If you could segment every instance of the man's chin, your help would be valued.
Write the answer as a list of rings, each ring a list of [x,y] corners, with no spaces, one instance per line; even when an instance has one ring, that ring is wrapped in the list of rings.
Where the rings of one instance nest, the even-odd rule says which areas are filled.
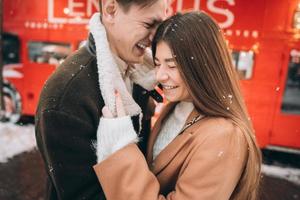
[[[128,63],[133,64],[139,64],[143,63],[144,59],[144,55],[142,56],[133,58],[129,60],[128,59]]]

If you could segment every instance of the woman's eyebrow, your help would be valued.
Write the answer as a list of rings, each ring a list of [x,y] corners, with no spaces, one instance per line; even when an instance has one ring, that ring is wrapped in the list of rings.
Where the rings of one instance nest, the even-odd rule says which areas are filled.
[[[165,62],[175,62],[175,58],[171,57],[173,58],[167,58],[166,57]]]
[[[175,58],[171,57],[173,58],[167,58],[163,60],[166,62],[175,62]],[[155,61],[159,61],[159,60],[156,56],[154,59]]]

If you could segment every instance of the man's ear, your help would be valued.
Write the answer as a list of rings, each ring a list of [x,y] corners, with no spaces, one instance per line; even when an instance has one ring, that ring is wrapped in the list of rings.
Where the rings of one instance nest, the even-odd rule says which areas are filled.
[[[102,15],[106,20],[108,22],[113,22],[116,15],[117,11],[119,7],[119,5],[117,1],[115,0],[104,0],[102,1],[103,5],[102,3],[103,6],[102,11]]]

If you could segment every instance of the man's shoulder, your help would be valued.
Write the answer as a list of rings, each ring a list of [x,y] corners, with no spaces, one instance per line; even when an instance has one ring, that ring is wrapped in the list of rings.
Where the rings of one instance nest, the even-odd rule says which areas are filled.
[[[39,107],[41,106],[45,109],[58,109],[59,106],[64,106],[70,104],[75,101],[79,101],[85,98],[93,98],[98,100],[100,92],[98,80],[97,63],[96,58],[87,51],[85,47],[83,47],[68,57],[49,78],[46,82],[40,96]]]

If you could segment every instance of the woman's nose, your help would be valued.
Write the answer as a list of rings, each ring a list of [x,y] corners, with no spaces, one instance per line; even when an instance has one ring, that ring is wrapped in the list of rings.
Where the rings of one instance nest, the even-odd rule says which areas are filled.
[[[168,79],[168,75],[164,69],[162,68],[164,67],[158,67],[157,71],[156,72],[156,78],[158,82],[163,82],[167,80]]]

